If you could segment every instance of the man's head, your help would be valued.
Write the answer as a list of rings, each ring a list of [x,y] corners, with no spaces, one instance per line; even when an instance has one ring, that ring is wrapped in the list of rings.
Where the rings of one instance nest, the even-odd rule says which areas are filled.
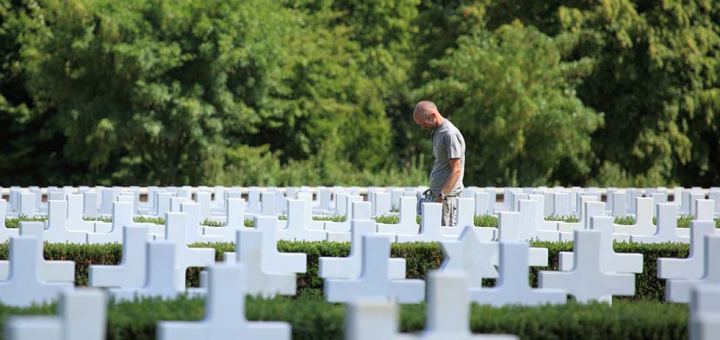
[[[439,112],[436,106],[433,102],[429,101],[421,101],[416,104],[413,114],[414,121],[423,128],[427,129],[431,129],[435,128],[441,124],[443,120],[442,116]]]

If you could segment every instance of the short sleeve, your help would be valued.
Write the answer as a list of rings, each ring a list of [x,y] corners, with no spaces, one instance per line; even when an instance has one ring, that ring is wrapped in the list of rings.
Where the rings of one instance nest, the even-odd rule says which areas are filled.
[[[446,148],[448,159],[453,159],[462,158],[464,151],[464,146],[460,136],[457,134],[448,134],[446,137]]]

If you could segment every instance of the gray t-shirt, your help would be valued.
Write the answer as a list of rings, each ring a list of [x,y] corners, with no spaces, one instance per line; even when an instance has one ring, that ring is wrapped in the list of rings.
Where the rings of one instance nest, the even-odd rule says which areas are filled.
[[[463,190],[463,185],[462,181],[464,176],[465,152],[466,148],[464,138],[460,132],[448,119],[444,119],[443,123],[432,132],[434,162],[430,177],[430,189],[434,191],[439,192],[450,176],[450,172],[449,159],[460,158],[461,168],[461,174],[455,186],[449,194],[456,194]]]

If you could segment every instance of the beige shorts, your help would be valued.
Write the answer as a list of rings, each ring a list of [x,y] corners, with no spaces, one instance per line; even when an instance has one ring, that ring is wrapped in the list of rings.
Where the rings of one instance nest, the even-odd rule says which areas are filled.
[[[442,226],[453,226],[457,224],[457,216],[458,196],[454,195],[445,198],[442,203]],[[432,202],[436,202],[439,193],[431,192],[430,198]]]

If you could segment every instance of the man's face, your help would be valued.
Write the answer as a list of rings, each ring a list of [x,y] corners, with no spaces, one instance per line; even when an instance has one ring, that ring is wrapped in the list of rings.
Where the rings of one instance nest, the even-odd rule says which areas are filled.
[[[435,123],[435,118],[434,114],[430,113],[432,114],[426,114],[424,115],[422,114],[414,116],[414,119],[417,125],[418,125],[425,129],[431,129],[435,128],[436,124]]]

